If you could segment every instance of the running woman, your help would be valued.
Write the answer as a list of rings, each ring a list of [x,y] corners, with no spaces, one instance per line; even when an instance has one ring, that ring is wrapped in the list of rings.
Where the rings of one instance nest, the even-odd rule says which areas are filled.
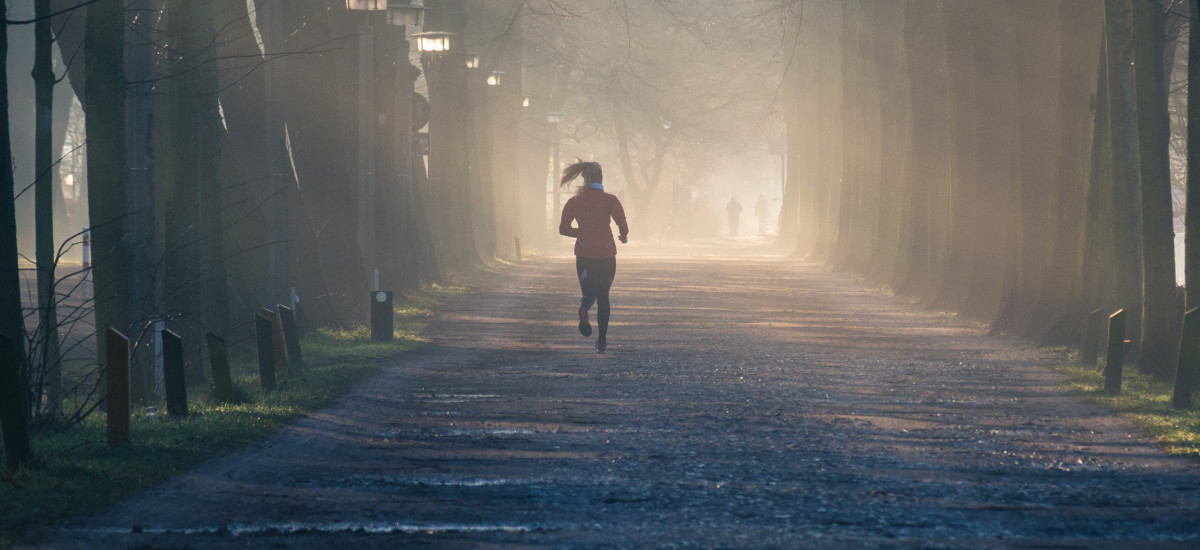
[[[563,207],[559,231],[561,235],[577,238],[574,249],[578,277],[582,293],[581,305],[578,310],[580,331],[583,336],[590,336],[592,331],[588,316],[591,304],[598,303],[598,338],[595,344],[598,354],[606,351],[606,335],[610,312],[609,292],[616,270],[616,246],[610,227],[610,219],[618,224],[620,242],[626,243],[629,230],[623,208],[617,197],[604,191],[602,170],[599,163],[580,161],[565,167],[559,185],[566,188],[576,177],[582,177],[583,183]],[[577,227],[572,227],[572,221],[577,222]]]

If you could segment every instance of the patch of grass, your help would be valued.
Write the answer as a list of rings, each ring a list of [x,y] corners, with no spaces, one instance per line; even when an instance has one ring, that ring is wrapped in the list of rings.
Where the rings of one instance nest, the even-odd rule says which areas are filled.
[[[382,361],[419,348],[427,342],[421,333],[442,297],[463,292],[463,287],[434,286],[406,295],[396,301],[395,340],[388,342],[372,342],[368,328],[320,329],[301,338],[306,367],[278,374],[276,391],[265,395],[259,388],[256,363],[236,360],[232,366],[236,393],[242,402],[235,404],[213,404],[206,387],[189,388],[189,417],[180,420],[140,408],[131,415],[131,444],[109,449],[106,443],[106,415],[95,413],[78,426],[56,432],[45,431],[33,435],[34,459],[17,472],[0,475],[0,548],[12,547],[35,528],[49,525],[73,516],[98,512],[116,501],[182,473],[221,452],[259,439],[299,416],[330,405],[362,377],[377,369]],[[166,412],[165,403],[159,403],[156,410]]]
[[[1200,458],[1200,411],[1195,406],[1188,410],[1175,409],[1171,404],[1173,383],[1161,381],[1140,372],[1136,367],[1126,366],[1123,370],[1122,392],[1115,396],[1102,393],[1104,382],[1101,369],[1076,364],[1060,365],[1056,369],[1069,377],[1064,387],[1073,395],[1087,402],[1099,405],[1131,420],[1140,427],[1145,434],[1155,438],[1166,451],[1195,458]],[[1200,405],[1195,397],[1192,403]]]

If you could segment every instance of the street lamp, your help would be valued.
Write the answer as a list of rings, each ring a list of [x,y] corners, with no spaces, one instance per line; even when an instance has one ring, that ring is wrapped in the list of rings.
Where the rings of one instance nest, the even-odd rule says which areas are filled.
[[[478,55],[470,54],[466,56],[465,64],[467,69],[478,69],[480,65],[480,59]]]
[[[553,199],[553,216],[557,216],[561,207],[561,200],[560,187],[557,182],[561,176],[559,134],[559,125],[565,118],[566,113],[559,111],[547,112],[547,122],[552,126],[552,143],[553,165],[554,170],[552,179]],[[591,182],[583,182],[586,185]]]
[[[396,173],[404,175],[408,197],[407,206],[411,209],[415,199],[412,168],[413,132],[413,78],[409,72],[409,44],[406,36],[404,40],[396,40],[397,49],[396,60],[396,90],[401,99],[393,103],[394,117],[393,139],[396,150]],[[406,3],[402,0],[389,0],[388,5],[388,21],[390,25],[403,28],[399,32],[407,34],[408,30],[414,27],[423,27],[426,9],[421,0],[416,0],[416,3]]]
[[[373,136],[373,127],[376,122],[375,98],[373,29],[370,22],[370,13],[388,9],[386,0],[346,0],[347,10],[363,12],[363,23],[360,29],[359,62],[358,180],[357,234],[361,254],[367,274],[373,274],[373,290],[378,290],[379,275],[376,260],[375,231],[375,192],[376,188],[375,151]]]
[[[451,45],[451,38],[455,33],[436,31],[430,31],[426,32],[416,33],[410,36],[417,39],[418,51],[432,53],[449,52]]]
[[[501,80],[504,74],[504,71],[494,70],[491,74],[487,79],[487,84],[490,86],[498,86],[501,84]]]

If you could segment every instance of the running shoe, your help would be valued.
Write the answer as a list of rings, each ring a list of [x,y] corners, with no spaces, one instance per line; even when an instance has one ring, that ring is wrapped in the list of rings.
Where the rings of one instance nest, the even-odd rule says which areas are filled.
[[[581,334],[586,337],[590,336],[592,332],[588,317],[588,308],[580,306],[578,311],[579,317],[579,323],[578,328]]]
[[[595,345],[597,350],[597,354],[604,354],[606,350],[606,339],[598,339]]]

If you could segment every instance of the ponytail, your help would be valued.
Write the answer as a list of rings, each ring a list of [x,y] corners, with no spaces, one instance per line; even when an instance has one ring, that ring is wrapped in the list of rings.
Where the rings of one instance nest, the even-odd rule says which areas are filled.
[[[586,189],[589,184],[594,183],[603,183],[603,174],[600,164],[596,162],[583,161],[577,158],[575,163],[573,163],[564,168],[560,181],[560,187],[566,187],[575,179],[582,176],[584,181],[579,190]]]

